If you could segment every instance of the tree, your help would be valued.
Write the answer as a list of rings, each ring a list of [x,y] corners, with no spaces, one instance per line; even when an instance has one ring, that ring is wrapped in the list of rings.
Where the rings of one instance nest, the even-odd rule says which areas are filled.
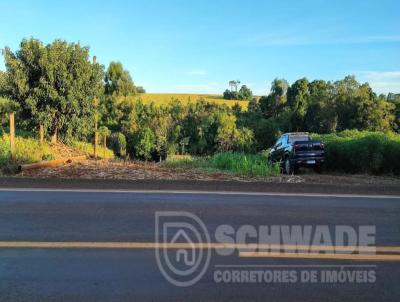
[[[238,99],[241,100],[251,100],[253,96],[253,94],[251,90],[245,85],[242,85],[242,86],[239,91],[238,95]]]
[[[150,159],[155,148],[155,137],[153,132],[150,128],[146,127],[147,128],[144,128],[139,132],[137,142],[135,146],[136,154],[141,157],[145,159],[146,161]]]
[[[326,82],[322,80],[315,80],[309,84],[309,102],[307,111],[305,117],[305,124],[308,131],[318,133],[328,133],[335,132],[337,127],[337,117],[335,101],[332,84],[330,82]]]
[[[223,98],[227,100],[237,100],[238,98],[238,93],[235,91],[231,91],[228,89],[226,89],[223,94]]]
[[[32,38],[23,40],[20,45],[20,49],[14,53],[7,46],[4,51],[5,62],[7,73],[7,95],[20,104],[23,118],[29,122],[30,126],[35,127],[42,124],[52,137],[56,137],[58,132],[64,138],[69,138],[73,136],[78,138],[86,136],[93,131],[93,124],[94,108],[93,99],[102,93],[103,85],[103,67],[96,63],[91,63],[89,59],[89,48],[81,46],[75,43],[68,43],[62,40],[55,40],[52,44],[44,45],[38,40]]]
[[[136,86],[136,93],[141,94],[147,93],[146,92],[146,90],[141,86]]]
[[[2,125],[8,120],[9,114],[9,113],[18,111],[19,107],[20,108],[19,104],[7,98],[1,97],[0,95],[0,135],[4,134],[3,133],[3,130]]]
[[[230,82],[229,80],[229,85],[231,88],[231,92],[235,91],[237,94],[238,90],[238,86],[239,86],[241,82],[238,80],[231,80]]]
[[[7,86],[6,73],[2,71],[0,71],[0,96],[2,96],[6,95],[7,91]]]
[[[136,94],[136,88],[132,79],[128,71],[124,69],[122,63],[118,62],[111,62],[108,67],[105,76],[105,92],[107,95],[124,96],[128,96]]]
[[[101,126],[99,129],[99,131],[100,139],[103,140],[103,147],[106,148],[107,146],[107,138],[111,133],[111,131],[105,126]]]
[[[395,118],[394,122],[394,126],[395,130],[399,131],[400,129],[400,94],[389,93],[387,97],[387,101],[391,103],[395,106],[394,113]]]
[[[288,84],[287,80],[275,78],[271,85],[271,91],[268,96],[264,96],[260,98],[260,108],[267,118],[270,117],[275,117],[281,112],[282,112],[286,105],[287,97]]]
[[[304,121],[306,113],[308,108],[309,100],[309,91],[308,87],[309,83],[305,77],[301,79],[296,81],[288,88],[287,93],[287,103],[292,111],[291,125],[293,130],[297,131],[301,130],[305,130],[305,126]]]

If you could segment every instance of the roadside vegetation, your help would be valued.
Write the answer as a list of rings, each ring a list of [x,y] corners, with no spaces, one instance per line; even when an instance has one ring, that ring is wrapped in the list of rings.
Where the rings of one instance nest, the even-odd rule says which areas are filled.
[[[17,164],[31,163],[43,160],[47,160],[54,159],[54,154],[50,147],[47,143],[41,145],[37,139],[16,136],[16,154]],[[11,155],[10,150],[9,137],[7,134],[3,134],[0,138],[0,167],[9,167],[11,163],[10,158]]]
[[[350,173],[388,174],[400,175],[400,135],[393,133],[372,132],[368,131],[347,130],[336,134],[313,135],[313,137],[323,141],[325,145],[326,157],[325,169],[328,171],[334,171]]]
[[[239,176],[255,177],[262,178],[280,175],[280,169],[278,164],[270,165],[266,156],[261,154],[252,154],[236,153],[225,152],[221,153],[218,153],[208,157],[178,156],[170,156],[164,164],[164,166],[183,169],[192,169],[201,171],[216,172],[222,171],[228,173]]]
[[[16,163],[11,163],[11,155],[9,139],[9,135],[4,133],[4,134],[0,136],[0,172],[2,171],[8,173],[14,171],[18,165],[32,163],[44,160],[52,160],[68,156],[57,149],[61,148],[71,148],[72,150],[81,151],[80,154],[86,154],[89,156],[93,155],[94,151],[93,144],[87,142],[73,141],[63,147],[62,143],[56,146],[45,142],[42,146],[38,139],[24,132],[24,136],[16,136]],[[111,159],[115,158],[113,150],[99,146],[98,155],[99,159]]]
[[[165,164],[207,169],[216,169],[244,175],[268,176],[277,173],[277,167],[268,167],[264,153],[283,132],[308,131],[326,143],[326,170],[351,173],[400,174],[400,149],[399,145],[400,115],[400,95],[391,93],[387,95],[377,95],[367,83],[359,83],[353,75],[334,82],[316,79],[312,81],[302,78],[290,84],[284,79],[272,80],[270,91],[260,97],[254,97],[250,89],[238,80],[231,81],[223,96],[172,94],[150,94],[145,92],[144,88],[136,85],[129,73],[120,62],[111,62],[107,68],[89,57],[89,49],[78,44],[57,40],[47,45],[36,39],[31,38],[22,40],[19,50],[13,51],[6,46],[4,53],[6,72],[0,72],[0,121],[2,126],[8,125],[7,114],[11,111],[15,112],[17,134],[32,133],[24,138],[38,137],[38,128],[43,125],[46,139],[67,144],[91,154],[95,129],[99,129],[99,142],[104,144],[121,158],[160,162],[167,160]],[[27,141],[27,147],[21,146],[28,161],[51,157],[51,152],[45,148],[36,152],[36,142]],[[4,161],[8,156],[6,143],[2,143],[0,158]],[[112,151],[100,149],[99,156],[113,157]],[[176,155],[184,155],[184,160],[174,160]]]

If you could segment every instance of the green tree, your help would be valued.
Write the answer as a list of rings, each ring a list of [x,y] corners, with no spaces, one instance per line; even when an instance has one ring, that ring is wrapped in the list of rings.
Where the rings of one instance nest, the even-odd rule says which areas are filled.
[[[3,124],[7,122],[9,118],[8,115],[9,113],[18,111],[20,107],[19,104],[7,98],[1,97],[0,95],[0,135],[4,134],[3,133],[3,127],[2,129]]]
[[[89,135],[93,130],[93,124],[94,108],[93,99],[102,93],[103,85],[103,68],[98,64],[92,64],[89,59],[89,49],[74,43],[68,43],[62,40],[55,40],[52,44],[44,45],[38,40],[32,38],[23,40],[20,45],[20,49],[14,53],[7,46],[4,51],[5,62],[7,73],[7,95],[20,104],[23,118],[29,122],[31,126],[36,127],[41,123],[54,139],[58,132],[63,138],[82,137]]]
[[[337,127],[337,119],[338,121],[336,110],[335,99],[333,93],[333,87],[330,82],[326,82],[322,80],[315,80],[309,84],[309,94],[310,92],[308,108],[305,117],[305,124],[308,131],[316,133],[328,133],[335,132]]]
[[[106,126],[101,126],[98,131],[99,131],[100,139],[101,140],[103,141],[103,147],[106,148],[107,146],[107,137],[110,136],[111,132]]]
[[[108,67],[105,76],[105,92],[107,95],[124,96],[128,96],[136,94],[136,88],[132,79],[128,71],[124,69],[122,63],[118,62],[111,62]]]
[[[260,107],[262,111],[266,117],[275,117],[284,110],[287,100],[287,92],[289,85],[285,79],[281,79],[275,78],[271,85],[271,91],[269,95],[261,97],[259,103],[260,103]]]
[[[0,71],[0,96],[3,96],[7,94],[7,86],[6,73],[2,71]]]
[[[292,111],[291,124],[291,128],[296,131],[305,130],[305,115],[306,115],[309,103],[309,91],[308,87],[309,83],[305,77],[296,81],[288,88],[287,93],[287,103]]]
[[[146,127],[146,128],[141,129],[138,134],[137,142],[135,146],[136,154],[141,157],[145,159],[146,161],[152,158],[152,153],[154,152],[155,148],[155,137],[153,132],[150,128]]]
[[[239,91],[238,95],[238,99],[241,100],[251,100],[253,96],[253,94],[251,90],[245,85],[242,85],[242,86]]]

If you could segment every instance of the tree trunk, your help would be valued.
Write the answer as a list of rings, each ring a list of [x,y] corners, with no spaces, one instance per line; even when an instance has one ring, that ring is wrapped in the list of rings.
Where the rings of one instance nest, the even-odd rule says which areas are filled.
[[[10,144],[11,158],[13,162],[16,162],[16,158],[15,139],[15,129],[14,116],[14,112],[12,112],[9,114],[10,130]]]
[[[51,142],[52,144],[56,144],[57,142],[57,129],[53,129],[51,135]]]
[[[104,135],[103,138],[103,144],[104,148],[103,155],[103,159],[107,158],[106,157],[106,135]]]
[[[40,125],[40,130],[39,128],[40,136],[40,145],[43,145],[44,143],[44,129],[43,125]]]

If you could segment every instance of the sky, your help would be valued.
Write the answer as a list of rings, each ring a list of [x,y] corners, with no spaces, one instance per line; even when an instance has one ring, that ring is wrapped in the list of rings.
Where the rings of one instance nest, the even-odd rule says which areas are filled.
[[[377,93],[400,92],[400,0],[359,1],[351,0],[276,1],[258,0],[236,1],[209,0],[127,1],[56,1],[36,1],[0,0],[0,48],[8,46],[15,51],[23,38],[33,37],[50,44],[54,39],[62,39],[90,47],[90,53],[97,56],[97,61],[106,66],[112,61],[120,61],[130,73],[136,85],[141,85],[149,92],[202,93],[222,93],[228,86],[229,80],[238,80],[247,85],[258,95],[268,94],[273,78],[285,78],[291,83],[300,78],[332,80],[342,79],[346,75],[355,75],[360,82],[368,82]],[[0,71],[5,69],[2,57]]]

